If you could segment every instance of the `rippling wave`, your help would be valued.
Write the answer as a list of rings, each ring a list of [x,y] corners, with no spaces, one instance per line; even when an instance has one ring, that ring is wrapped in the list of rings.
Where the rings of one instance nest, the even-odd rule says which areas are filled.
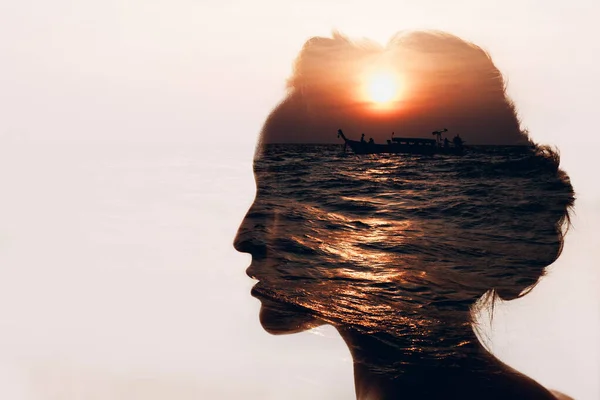
[[[546,266],[553,262],[560,250],[560,218],[569,199],[560,187],[556,168],[549,168],[545,158],[535,156],[529,147],[475,147],[464,157],[440,156],[374,155],[363,157],[342,153],[339,145],[266,145],[257,156],[255,163],[257,195],[240,235],[245,245],[252,247],[254,269],[261,283],[257,288],[263,296],[307,310],[325,320],[351,325],[367,331],[387,332],[399,336],[421,330],[426,338],[428,326],[449,323],[464,324],[463,315],[475,300],[491,290],[517,295],[536,283]]]

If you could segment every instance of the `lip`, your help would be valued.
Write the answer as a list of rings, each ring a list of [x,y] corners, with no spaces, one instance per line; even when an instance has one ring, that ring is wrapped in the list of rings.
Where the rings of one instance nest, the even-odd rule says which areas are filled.
[[[250,265],[245,271],[247,276],[254,280],[259,280],[256,275],[256,268],[252,265]]]
[[[256,298],[263,298],[264,296],[260,289],[256,287],[259,283],[257,283],[257,284],[253,286],[250,292],[251,296],[255,297]]]
[[[270,302],[276,302],[272,295],[269,294],[270,291],[259,281],[252,288],[250,292],[251,296],[258,299],[258,300]]]
[[[270,286],[267,279],[268,275],[264,273],[266,266],[259,261],[253,259],[253,260],[249,267],[245,271],[247,276],[256,282],[252,288],[250,293],[252,297],[254,297],[262,301],[274,302],[278,302],[280,301]]]
[[[265,277],[269,276],[271,269],[269,265],[263,261],[257,260],[253,258],[251,263],[245,271],[246,275],[250,278],[256,281],[261,281],[265,279]]]
[[[279,303],[281,301],[274,295],[274,291],[267,286],[263,281],[258,281],[252,288],[250,294],[254,297],[260,300],[265,300],[271,302]]]
[[[261,282],[259,277],[257,276],[256,271],[256,267],[253,262],[245,271],[247,276],[256,282],[256,284],[252,287],[251,292],[250,294],[254,297],[265,297],[265,296],[261,291]]]

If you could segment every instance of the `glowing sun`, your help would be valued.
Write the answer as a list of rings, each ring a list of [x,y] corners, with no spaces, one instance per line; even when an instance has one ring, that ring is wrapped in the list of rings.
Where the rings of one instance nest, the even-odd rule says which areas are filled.
[[[397,77],[393,74],[386,72],[378,72],[372,74],[367,78],[366,89],[369,100],[378,105],[387,105],[398,97],[400,88]]]

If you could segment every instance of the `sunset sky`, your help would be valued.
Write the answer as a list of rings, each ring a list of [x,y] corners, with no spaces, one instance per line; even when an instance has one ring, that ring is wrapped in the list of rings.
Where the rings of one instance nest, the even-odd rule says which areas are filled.
[[[557,146],[577,194],[576,215],[561,258],[552,266],[550,275],[526,298],[498,307],[488,337],[497,356],[547,385],[583,400],[599,398],[600,350],[599,287],[600,187],[598,183],[598,63],[597,17],[600,9],[597,0],[555,1],[371,1],[181,0],[88,0],[28,0],[0,2],[0,183],[3,187],[0,211],[0,397],[32,400],[100,398],[131,399],[134,392],[146,400],[209,398],[281,399],[291,387],[296,398],[346,398],[353,393],[348,353],[331,329],[276,339],[261,331],[256,315],[259,305],[248,295],[251,283],[244,273],[249,260],[231,247],[234,234],[255,193],[251,162],[259,132],[271,110],[283,100],[295,60],[307,39],[316,36],[330,37],[334,29],[353,39],[367,38],[383,46],[400,30],[435,29],[450,32],[487,50],[504,77],[522,123],[536,142]],[[176,181],[158,164],[150,177],[139,172],[153,161],[158,148],[192,152],[193,178]],[[397,97],[409,96],[412,80],[399,74]],[[130,174],[109,175],[114,165],[129,167]],[[322,142],[341,143],[334,130]],[[359,138],[358,127],[348,124],[347,133]],[[380,135],[389,135],[391,126],[382,126]]]
[[[384,46],[369,40],[354,40],[335,32],[329,37],[313,37],[304,44],[293,65],[293,72],[287,82],[288,94],[268,118],[263,132],[265,143],[332,143],[333,133],[340,128],[356,138],[363,132],[380,143],[390,138],[392,132],[401,137],[431,138],[431,132],[446,127],[450,127],[449,137],[459,134],[470,144],[514,145],[527,143],[527,137],[522,134],[518,119],[504,93],[505,81],[484,50],[455,36],[435,31],[410,31],[397,34]]]

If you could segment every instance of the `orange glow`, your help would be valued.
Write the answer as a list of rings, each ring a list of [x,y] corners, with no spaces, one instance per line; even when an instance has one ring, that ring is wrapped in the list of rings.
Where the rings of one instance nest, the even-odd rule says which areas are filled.
[[[398,89],[394,77],[390,74],[380,73],[372,76],[369,83],[368,88],[369,94],[371,98],[374,102],[381,103],[385,103],[390,101],[396,96]]]
[[[363,95],[369,103],[371,103],[377,110],[390,109],[400,99],[402,90],[399,77],[398,75],[388,71],[381,70],[370,72],[365,74],[364,78]]]
[[[307,40],[293,66],[293,74],[287,82],[288,97],[274,110],[263,135],[265,143],[327,143],[332,140],[331,133],[342,127],[353,133],[349,139],[359,139],[362,132],[377,143],[385,143],[393,132],[407,136],[424,137],[438,127],[447,126],[470,143],[523,144],[525,140],[511,107],[506,105],[504,80],[485,51],[451,35],[435,32],[414,32],[398,36],[385,47],[366,41],[355,41],[335,33],[331,38],[315,37]]]

